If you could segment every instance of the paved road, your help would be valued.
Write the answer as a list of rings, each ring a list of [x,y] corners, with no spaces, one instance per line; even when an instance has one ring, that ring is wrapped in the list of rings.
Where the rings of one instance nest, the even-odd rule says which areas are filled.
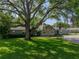
[[[76,43],[79,43],[79,35],[65,35],[62,37],[66,40],[69,40]]]

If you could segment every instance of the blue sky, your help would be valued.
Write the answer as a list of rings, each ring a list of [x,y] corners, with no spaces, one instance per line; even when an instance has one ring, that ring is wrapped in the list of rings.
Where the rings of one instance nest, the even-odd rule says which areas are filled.
[[[51,25],[52,25],[57,22],[55,19],[47,19],[44,23]]]

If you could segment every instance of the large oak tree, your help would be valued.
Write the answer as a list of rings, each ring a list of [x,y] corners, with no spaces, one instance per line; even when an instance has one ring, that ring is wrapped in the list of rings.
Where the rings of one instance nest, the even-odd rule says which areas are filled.
[[[23,21],[23,25],[25,26],[25,31],[26,31],[25,35],[25,39],[30,40],[31,38],[31,31],[33,34],[33,30],[37,29],[44,21],[46,21],[47,18],[51,17],[55,17],[55,15],[60,14],[61,11],[62,13],[62,9],[66,9],[64,8],[66,4],[68,1],[62,0],[0,0],[0,10],[3,10],[5,12],[10,12],[14,14],[14,15],[17,14],[19,18]],[[33,21],[37,21],[36,22],[35,26],[31,26],[31,24]]]

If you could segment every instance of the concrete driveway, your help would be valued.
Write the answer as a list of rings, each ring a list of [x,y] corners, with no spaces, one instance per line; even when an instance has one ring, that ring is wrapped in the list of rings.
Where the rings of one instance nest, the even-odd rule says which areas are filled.
[[[79,43],[79,35],[65,35],[62,37],[66,40],[69,40],[76,43]]]

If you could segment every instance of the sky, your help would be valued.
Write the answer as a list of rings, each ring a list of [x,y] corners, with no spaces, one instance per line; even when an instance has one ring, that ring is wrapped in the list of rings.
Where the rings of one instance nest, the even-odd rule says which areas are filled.
[[[52,25],[57,22],[55,19],[47,19],[44,23],[51,25]]]

